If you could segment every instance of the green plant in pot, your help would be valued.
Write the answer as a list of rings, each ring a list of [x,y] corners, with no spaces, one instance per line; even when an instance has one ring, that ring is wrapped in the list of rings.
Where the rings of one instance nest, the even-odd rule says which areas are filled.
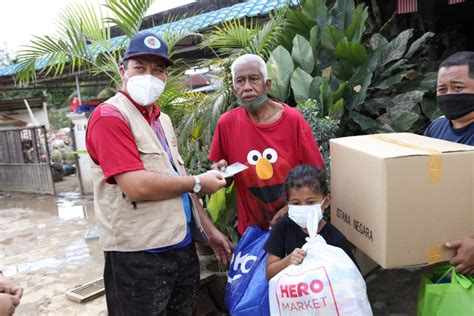
[[[236,229],[237,219],[237,211],[236,192],[233,183],[228,187],[222,188],[213,194],[207,195],[203,195],[201,199],[204,207],[217,228],[229,238],[233,243],[237,243],[238,237]],[[192,137],[186,141],[186,148],[180,152],[186,153],[183,156],[188,174],[199,174],[210,170],[211,164],[207,157],[209,144],[204,143],[202,139],[195,139]],[[197,244],[198,252],[203,255],[212,254],[212,250],[204,245]]]
[[[221,189],[207,197],[207,210],[211,218],[218,229],[225,234],[236,244],[238,241],[238,235],[236,230],[237,222],[237,201],[236,190],[233,182],[227,187]]]

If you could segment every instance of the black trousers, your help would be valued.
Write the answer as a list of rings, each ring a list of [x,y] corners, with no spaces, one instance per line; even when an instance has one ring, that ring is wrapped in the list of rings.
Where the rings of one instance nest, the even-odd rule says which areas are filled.
[[[153,315],[193,315],[196,307],[199,289],[200,275],[199,262],[195,248],[194,243],[181,249],[168,251],[163,253],[131,252],[105,252],[104,282],[108,312],[110,316],[125,316],[138,315],[142,316]]]

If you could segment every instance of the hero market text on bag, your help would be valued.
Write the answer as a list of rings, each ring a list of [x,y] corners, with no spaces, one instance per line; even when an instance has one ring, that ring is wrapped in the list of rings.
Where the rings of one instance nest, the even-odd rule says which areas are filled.
[[[310,238],[303,248],[306,252],[306,257],[300,265],[291,265],[272,278],[270,282],[269,295],[271,315],[346,315],[369,316],[373,314],[367,298],[365,281],[353,262],[342,249],[326,244],[323,237],[318,235]]]

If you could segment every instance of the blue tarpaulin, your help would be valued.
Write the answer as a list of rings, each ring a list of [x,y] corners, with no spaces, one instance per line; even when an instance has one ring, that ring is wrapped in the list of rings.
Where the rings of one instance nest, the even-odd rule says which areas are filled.
[[[280,8],[287,4],[294,5],[298,5],[298,0],[250,0],[232,6],[194,16],[180,20],[164,24],[148,29],[148,30],[158,34],[171,27],[174,30],[200,31],[212,26],[228,21],[245,17],[253,17],[267,14],[273,10]],[[120,36],[110,39],[112,49],[126,48],[129,40],[124,36]],[[0,77],[5,76],[10,76],[15,74],[17,65],[11,65],[4,67],[0,67]],[[36,63],[36,70],[39,71],[49,66],[49,62],[47,58]],[[97,54],[100,54],[100,48],[89,45],[89,50]]]

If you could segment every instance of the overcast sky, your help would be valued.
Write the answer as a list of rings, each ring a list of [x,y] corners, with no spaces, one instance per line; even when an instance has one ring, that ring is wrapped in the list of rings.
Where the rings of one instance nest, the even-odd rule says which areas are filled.
[[[0,30],[0,50],[6,47],[11,51],[16,51],[21,49],[21,45],[27,44],[33,35],[53,35],[55,32],[58,15],[67,5],[77,1],[84,2],[84,0],[4,0],[1,5]],[[147,15],[162,11],[196,1],[194,0],[155,0]],[[88,0],[93,4],[98,5],[106,0]]]

